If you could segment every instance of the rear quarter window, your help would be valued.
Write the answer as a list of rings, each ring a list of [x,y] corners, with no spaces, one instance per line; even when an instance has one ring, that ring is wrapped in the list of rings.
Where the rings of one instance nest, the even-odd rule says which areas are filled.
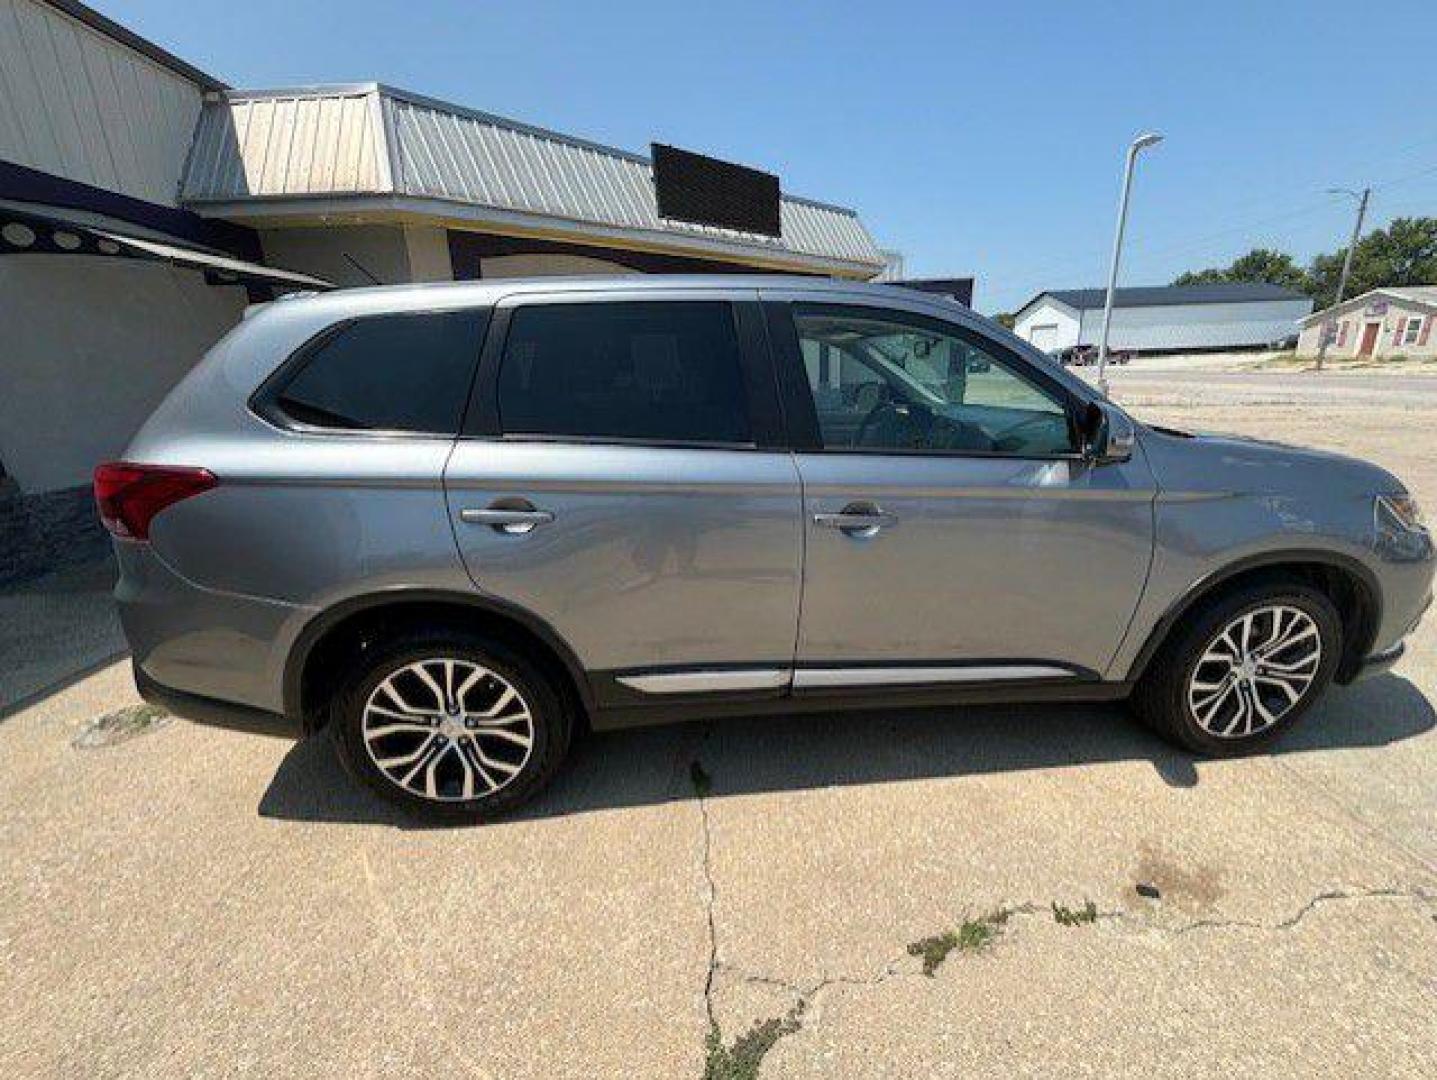
[[[305,347],[258,396],[257,408],[266,418],[286,426],[339,431],[391,432],[453,436],[458,432],[481,345],[487,311],[427,312],[372,316],[341,324]]]

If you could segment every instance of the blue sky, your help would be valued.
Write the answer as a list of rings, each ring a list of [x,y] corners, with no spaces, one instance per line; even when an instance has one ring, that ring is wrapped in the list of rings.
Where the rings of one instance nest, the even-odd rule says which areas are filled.
[[[660,140],[779,173],[786,191],[856,207],[881,245],[904,251],[910,276],[978,275],[977,307],[987,313],[1015,306],[1039,289],[1101,285],[1109,252],[1123,147],[1140,129],[1159,129],[1168,139],[1141,162],[1122,280],[1130,284],[1164,283],[1185,269],[1225,262],[1256,244],[1280,247],[1302,258],[1341,246],[1351,224],[1350,203],[1324,194],[1326,187],[1375,185],[1372,221],[1379,226],[1395,215],[1437,214],[1437,3],[1397,0],[1380,5],[1211,0],[1200,3],[828,2],[659,3],[454,0],[245,0],[90,0],[106,13],[236,87],[377,80],[634,150]]]

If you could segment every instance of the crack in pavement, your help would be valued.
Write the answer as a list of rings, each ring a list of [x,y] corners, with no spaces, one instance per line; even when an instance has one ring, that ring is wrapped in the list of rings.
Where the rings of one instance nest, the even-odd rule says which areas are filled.
[[[1238,928],[1283,933],[1298,926],[1315,910],[1324,904],[1381,899],[1406,899],[1424,903],[1437,902],[1437,895],[1425,889],[1374,888],[1359,890],[1328,890],[1315,895],[1291,915],[1275,922],[1233,919],[1203,919],[1176,926],[1163,926],[1125,910],[1103,910],[1095,913],[1094,920],[1137,924],[1142,932],[1178,937],[1198,930]],[[711,1018],[713,1014],[714,983],[719,972],[729,975],[736,983],[770,986],[784,990],[796,997],[795,1014],[799,1016],[815,1016],[808,1010],[826,990],[835,987],[875,988],[895,978],[925,978],[918,963],[909,963],[911,958],[906,950],[895,955],[868,975],[825,975],[808,985],[766,973],[748,971],[737,965],[718,961],[714,955],[705,992]],[[1051,907],[1028,901],[1024,904],[1001,908],[1011,917],[1031,917],[1050,914]]]
[[[703,902],[707,924],[708,942],[708,961],[703,990],[705,1011],[710,1033],[718,1029],[713,999],[715,978],[719,967],[716,917],[717,889],[712,867],[712,834],[707,799],[708,792],[701,787],[699,779],[703,774],[699,759],[699,752],[707,742],[713,726],[708,724],[688,755],[690,760],[690,776],[699,810],[702,842],[700,868],[704,884]]]
[[[1255,929],[1276,932],[1293,929],[1318,907],[1330,902],[1376,899],[1409,899],[1421,902],[1430,902],[1437,899],[1437,895],[1422,889],[1377,888],[1357,891],[1332,890],[1319,893],[1306,902],[1294,915],[1274,923],[1266,923],[1249,920],[1231,919],[1201,919],[1178,927],[1156,928],[1172,936],[1180,936],[1197,930],[1235,928]]]
[[[717,1028],[713,1002],[713,987],[719,964],[715,908],[717,899],[716,885],[712,871],[711,858],[712,845],[709,814],[705,796],[700,794],[697,798],[702,824],[703,852],[701,865],[706,888],[705,905],[709,943],[708,964],[704,987],[704,998],[707,1017],[711,1029]]]
[[[775,1037],[760,1052],[760,1057],[781,1037],[799,1031],[814,1016],[809,1011],[823,993],[834,987],[876,988],[895,978],[925,978],[920,966],[906,948],[866,975],[822,975],[810,985],[764,972],[754,972],[720,959],[716,911],[718,890],[712,862],[713,848],[712,825],[708,803],[711,782],[697,755],[709,738],[709,727],[690,750],[690,778],[699,813],[702,840],[700,866],[708,941],[708,957],[703,989],[710,1053],[723,1051],[722,1036],[715,1005],[716,996],[722,992],[719,975],[727,976],[735,984],[761,985],[783,990],[795,999]],[[1367,889],[1332,889],[1315,894],[1291,915],[1275,922],[1222,918],[1205,918],[1174,926],[1155,923],[1149,915],[1128,910],[1097,910],[1086,922],[1113,922],[1124,925],[1136,924],[1138,931],[1176,937],[1202,930],[1247,929],[1279,933],[1296,928],[1314,911],[1325,904],[1383,899],[1405,899],[1425,903],[1437,902],[1437,893],[1421,888],[1382,887]],[[1057,917],[1054,903],[1045,904],[1029,901],[1020,904],[999,906],[1005,918]]]

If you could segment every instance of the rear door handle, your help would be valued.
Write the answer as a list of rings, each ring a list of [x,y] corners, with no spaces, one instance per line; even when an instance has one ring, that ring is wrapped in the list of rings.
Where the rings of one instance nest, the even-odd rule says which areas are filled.
[[[460,512],[460,519],[467,524],[488,525],[496,531],[512,535],[522,535],[532,531],[535,527],[552,522],[555,516],[552,512],[527,506],[521,507],[464,508]]]
[[[898,520],[897,515],[883,510],[873,503],[851,503],[839,512],[820,512],[813,515],[814,523],[819,526],[838,529],[846,535],[857,538],[866,538],[877,534],[881,529],[896,524]]]

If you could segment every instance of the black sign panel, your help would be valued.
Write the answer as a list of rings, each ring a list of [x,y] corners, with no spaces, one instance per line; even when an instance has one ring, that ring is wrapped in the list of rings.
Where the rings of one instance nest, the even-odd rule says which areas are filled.
[[[659,217],[776,237],[780,236],[780,184],[777,176],[668,146],[653,143],[652,154]]]

